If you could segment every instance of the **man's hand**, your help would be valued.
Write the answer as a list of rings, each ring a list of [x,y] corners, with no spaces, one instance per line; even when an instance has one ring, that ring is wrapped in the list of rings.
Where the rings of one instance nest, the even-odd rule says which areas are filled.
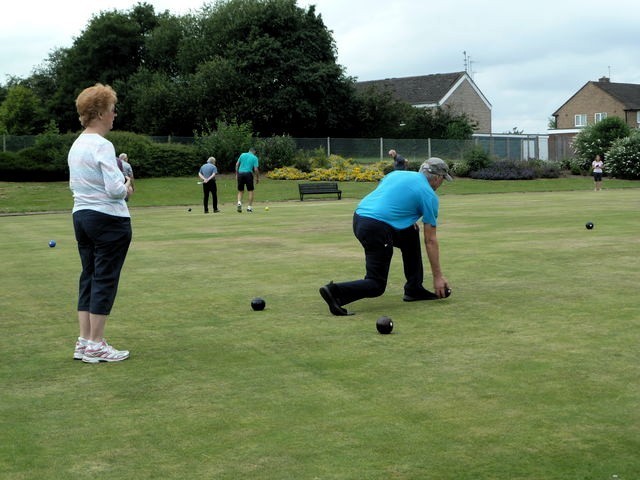
[[[434,282],[433,284],[434,288],[434,292],[441,298],[445,298],[447,289],[449,289],[449,285],[447,280],[443,275],[438,277],[434,277]]]

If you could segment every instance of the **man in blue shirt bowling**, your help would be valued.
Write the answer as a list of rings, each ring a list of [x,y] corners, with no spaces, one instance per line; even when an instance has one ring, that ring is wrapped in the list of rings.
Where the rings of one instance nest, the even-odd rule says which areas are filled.
[[[236,165],[237,197],[237,212],[242,212],[242,201],[245,187],[248,192],[248,201],[247,212],[253,212],[252,206],[254,198],[254,188],[255,190],[254,180],[255,178],[255,184],[259,183],[259,161],[254,148],[250,148],[249,151],[241,154],[238,159]]]
[[[421,164],[419,172],[397,170],[386,175],[375,190],[363,198],[356,208],[353,219],[353,232],[365,250],[366,272],[364,279],[340,283],[330,283],[320,288],[320,293],[334,315],[352,315],[343,306],[360,299],[380,296],[385,292],[394,246],[401,250],[406,281],[403,300],[408,302],[444,298],[450,293],[448,282],[441,271],[438,239],[436,233],[439,199],[435,192],[445,180],[452,181],[447,163],[435,156]],[[434,293],[423,287],[424,276],[421,251],[419,229],[417,223],[421,217],[423,222],[424,242],[432,273]]]

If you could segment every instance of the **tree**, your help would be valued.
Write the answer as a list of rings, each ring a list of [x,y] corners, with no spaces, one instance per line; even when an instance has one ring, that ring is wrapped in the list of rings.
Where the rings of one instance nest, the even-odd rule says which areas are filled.
[[[398,135],[398,131],[404,126],[404,118],[410,114],[410,105],[404,102],[394,99],[392,92],[388,88],[382,89],[374,86],[370,86],[362,90],[357,91],[355,95],[355,109],[356,109],[354,126],[351,130],[350,135],[356,137],[374,138],[386,136],[395,137]]]
[[[196,24],[190,28],[197,35],[185,42],[184,47],[179,53],[182,72],[197,72],[198,66],[215,58],[224,59],[235,72],[233,85],[226,90],[234,104],[227,107],[227,115],[234,117],[239,123],[250,122],[261,135],[288,133],[292,135],[325,135],[339,131],[346,117],[352,98],[352,87],[349,79],[345,77],[342,67],[336,64],[336,50],[334,42],[321,17],[315,14],[315,7],[311,6],[307,10],[297,7],[295,0],[232,0],[205,7],[193,20]]]
[[[411,107],[407,112],[404,122],[404,126],[398,131],[397,138],[421,138],[444,139],[470,139],[476,124],[469,120],[466,114],[460,114],[447,107],[439,107],[431,109]]]
[[[5,99],[0,106],[0,126],[7,133],[13,135],[31,135],[39,133],[45,124],[45,115],[40,100],[34,92],[26,86],[18,84],[8,88],[7,94]]]
[[[184,18],[172,16],[167,11],[157,16],[157,22],[156,27],[145,35],[144,44],[144,56],[143,60],[144,68],[150,71],[167,75],[170,77],[177,77],[181,72],[178,62],[178,54],[187,37],[188,16]]]
[[[145,133],[149,135],[176,134],[171,127],[177,119],[173,118],[174,114],[179,111],[176,82],[171,80],[168,76],[161,73],[157,73],[143,69],[129,78],[125,85],[128,101],[125,112],[121,113],[116,120],[118,129],[122,129],[120,122],[121,118],[127,116],[131,118],[130,122],[132,131]],[[114,86],[117,92],[123,88],[119,84]]]
[[[54,62],[49,68],[53,73],[57,87],[51,103],[51,113],[59,119],[59,125],[62,130],[76,130],[78,126],[77,114],[73,107],[76,96],[81,90],[98,82],[112,85],[118,80],[125,81],[139,69],[143,59],[145,37],[158,23],[152,6],[142,3],[135,6],[128,12],[104,11],[93,17],[85,30],[75,39],[72,47],[58,50],[50,60]],[[128,128],[130,120],[124,116],[120,123],[121,128]],[[120,94],[125,92],[119,92],[119,100],[124,100]]]
[[[51,53],[45,63],[25,83],[41,100],[49,120],[54,120],[63,133],[80,129],[74,104],[80,90],[99,82],[112,85],[118,94],[118,116],[115,128],[150,135],[169,135],[190,136],[222,121],[228,124],[252,124],[255,135],[328,136],[382,136],[448,138],[466,138],[474,128],[467,118],[442,109],[431,111],[416,109],[393,98],[389,92],[356,92],[354,79],[347,77],[342,66],[337,64],[337,51],[333,37],[314,7],[299,8],[296,0],[222,0],[205,5],[198,11],[178,18],[166,12],[156,14],[151,4],[139,3],[127,11],[104,11],[94,16],[69,48],[60,48]]]

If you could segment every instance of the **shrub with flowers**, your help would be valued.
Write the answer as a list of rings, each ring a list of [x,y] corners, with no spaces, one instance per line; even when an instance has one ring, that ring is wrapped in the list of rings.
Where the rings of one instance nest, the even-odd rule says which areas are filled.
[[[605,171],[608,175],[620,178],[631,179],[640,179],[640,131],[634,131],[627,137],[616,140],[612,144],[605,157]]]
[[[307,173],[293,167],[286,167],[274,169],[266,174],[269,179],[287,180],[331,181],[346,181],[369,182],[379,181],[384,175],[382,162],[370,165],[364,165],[358,164],[351,159],[345,159],[337,155],[331,155],[328,159],[328,167],[324,168],[315,168]]]
[[[573,147],[576,153],[576,157],[581,161],[581,166],[584,171],[588,171],[591,167],[591,163],[597,154],[605,154],[616,139],[627,137],[630,133],[630,128],[620,117],[608,117],[601,121],[586,127],[577,134],[573,141]],[[605,156],[605,163],[607,161]]]

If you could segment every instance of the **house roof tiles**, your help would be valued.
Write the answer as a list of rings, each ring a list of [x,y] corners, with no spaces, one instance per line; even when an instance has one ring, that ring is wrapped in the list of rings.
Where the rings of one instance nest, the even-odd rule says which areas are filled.
[[[420,104],[438,104],[447,94],[461,77],[465,75],[465,72],[436,74],[398,78],[390,78],[382,80],[378,80],[357,82],[358,89],[364,89],[370,86],[389,88],[398,99],[405,101],[413,105]]]
[[[623,83],[593,82],[594,86],[595,85],[622,103],[627,110],[640,110],[640,85],[636,84]]]
[[[565,105],[566,105],[582,91],[588,86],[592,85],[600,89],[622,104],[625,110],[640,110],[640,84],[618,83],[614,83],[605,78],[598,81],[590,81],[588,82],[553,113],[552,116],[557,116]]]

